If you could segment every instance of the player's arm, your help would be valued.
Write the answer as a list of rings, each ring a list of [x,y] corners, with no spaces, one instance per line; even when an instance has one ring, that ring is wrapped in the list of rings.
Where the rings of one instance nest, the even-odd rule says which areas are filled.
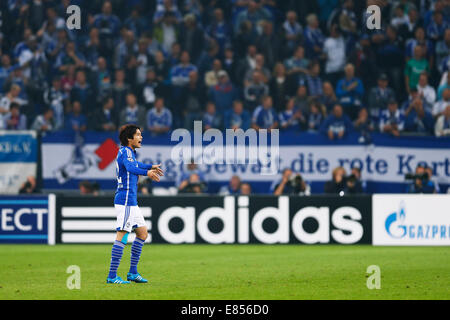
[[[153,165],[151,164],[147,164],[137,161],[138,167],[142,169],[149,170],[153,168]]]
[[[146,176],[148,171],[148,169],[144,169],[139,167],[140,166],[136,166],[136,162],[135,160],[131,158],[123,157],[123,163],[127,171],[133,174],[137,175],[141,175]]]

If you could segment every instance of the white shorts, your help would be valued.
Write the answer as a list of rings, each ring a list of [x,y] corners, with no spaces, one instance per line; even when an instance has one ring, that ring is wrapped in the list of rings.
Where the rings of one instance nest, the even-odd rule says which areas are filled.
[[[130,232],[134,229],[140,227],[146,226],[144,218],[139,207],[137,206],[127,206],[115,204],[115,208],[117,215],[116,231],[125,231]]]

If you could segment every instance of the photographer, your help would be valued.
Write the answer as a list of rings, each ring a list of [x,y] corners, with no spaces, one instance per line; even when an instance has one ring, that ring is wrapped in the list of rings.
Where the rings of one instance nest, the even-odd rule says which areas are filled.
[[[342,167],[336,167],[332,172],[332,180],[326,182],[324,188],[324,192],[327,194],[340,194],[340,193],[345,191],[346,187],[345,179],[346,173],[345,169]]]
[[[350,175],[344,179],[346,184],[346,189],[344,192],[348,194],[359,194],[364,193],[362,183],[360,179],[361,179],[361,172],[359,168],[355,167],[352,170]]]
[[[410,193],[420,193],[429,194],[436,193],[436,187],[435,183],[431,180],[431,176],[432,172],[427,168],[421,165],[418,165],[415,170],[415,174],[410,173],[405,175],[405,179],[412,181],[408,187],[407,192]]]
[[[303,195],[307,196],[311,195],[310,186],[305,182],[300,174],[294,174],[291,169],[287,168],[283,170],[281,182],[275,185],[274,190],[274,195],[299,195],[303,196]]]
[[[182,182],[179,188],[179,193],[185,193],[200,194],[204,193],[206,187],[205,183],[200,180],[200,176],[198,174],[194,173],[190,175],[189,179]]]
[[[22,185],[19,191],[19,194],[28,194],[37,193],[39,192],[36,187],[36,180],[34,176],[28,176],[27,179]]]

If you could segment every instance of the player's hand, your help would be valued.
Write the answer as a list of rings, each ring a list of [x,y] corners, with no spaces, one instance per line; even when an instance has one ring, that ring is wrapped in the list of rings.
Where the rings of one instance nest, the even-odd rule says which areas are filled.
[[[147,176],[153,181],[159,182],[160,180],[159,175],[155,172],[157,171],[152,170],[148,170],[147,172]]]
[[[152,170],[154,170],[159,176],[163,176],[164,174],[161,168],[160,169],[161,165],[162,164],[157,164],[159,165],[153,165],[151,169]]]

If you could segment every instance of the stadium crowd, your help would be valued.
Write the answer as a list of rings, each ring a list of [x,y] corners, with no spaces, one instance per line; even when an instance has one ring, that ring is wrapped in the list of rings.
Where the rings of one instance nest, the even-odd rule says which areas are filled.
[[[134,123],[155,135],[165,134],[176,128],[192,129],[194,120],[201,120],[205,128],[279,129],[286,132],[317,132],[333,140],[343,138],[348,132],[355,131],[369,139],[372,131],[393,135],[421,135],[450,136],[450,0],[400,0],[394,1],[314,0],[177,0],[6,0],[0,2],[0,129],[13,130],[32,129],[40,132],[64,130],[82,132],[86,130],[115,131],[123,123]],[[366,7],[377,3],[382,9],[382,29],[369,30],[366,26],[367,18]],[[71,3],[81,7],[81,30],[69,30],[66,25],[66,9]],[[274,186],[274,192],[283,193],[284,186]],[[308,187],[303,184],[301,192],[308,194]]]

